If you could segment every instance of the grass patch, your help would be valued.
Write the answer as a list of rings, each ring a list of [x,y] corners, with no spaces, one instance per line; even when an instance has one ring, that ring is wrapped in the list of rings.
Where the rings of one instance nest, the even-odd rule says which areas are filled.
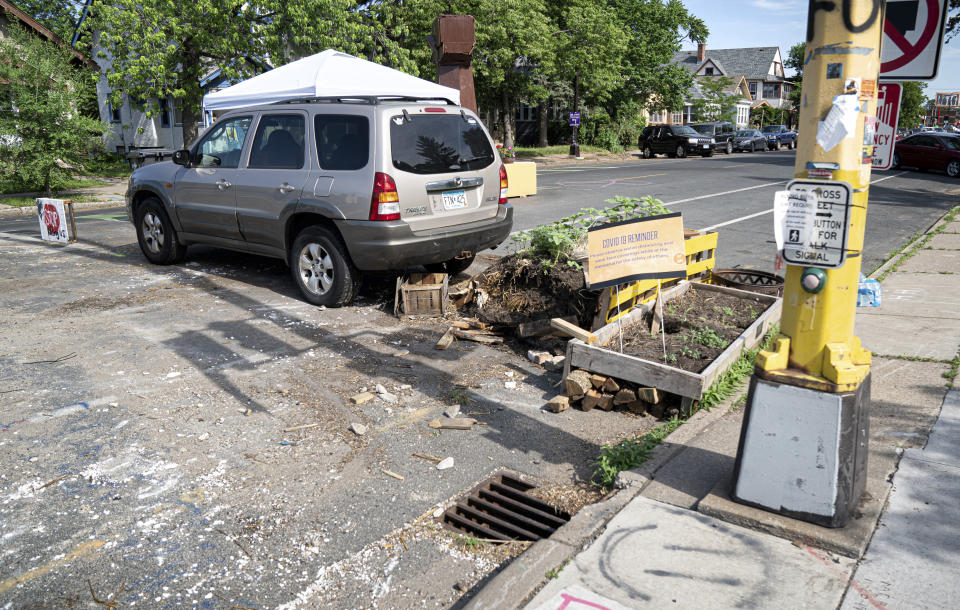
[[[447,398],[452,402],[461,406],[466,406],[471,403],[471,399],[465,388],[456,388],[451,390]]]
[[[15,197],[6,197],[0,198],[0,204],[8,205],[16,207],[32,207],[36,205],[35,197],[26,197],[19,196]],[[54,198],[68,199],[75,203],[96,202],[105,200],[105,196],[95,196],[80,194],[55,194]]]
[[[537,157],[562,154],[569,154],[570,145],[558,145],[546,147],[513,148],[517,158],[524,158]],[[580,145],[581,153],[585,152],[600,153],[608,153],[611,151],[595,146],[588,146]]]
[[[483,541],[472,535],[459,534],[454,542],[457,547],[465,551],[474,551],[486,545],[486,542]]]
[[[119,155],[113,154],[105,153],[88,160],[84,165],[84,170],[87,175],[98,177],[123,178],[129,177],[132,172],[129,164],[126,159]]]

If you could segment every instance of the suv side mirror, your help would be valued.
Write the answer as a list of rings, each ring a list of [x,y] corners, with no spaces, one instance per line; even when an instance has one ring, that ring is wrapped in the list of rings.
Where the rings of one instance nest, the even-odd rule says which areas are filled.
[[[173,155],[172,160],[175,164],[181,165],[187,167],[189,166],[190,156],[189,150],[185,149],[175,151]]]

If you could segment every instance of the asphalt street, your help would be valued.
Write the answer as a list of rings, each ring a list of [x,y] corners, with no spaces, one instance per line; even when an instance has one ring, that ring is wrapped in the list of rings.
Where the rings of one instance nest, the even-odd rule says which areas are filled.
[[[653,427],[654,422],[617,411],[547,413],[543,408],[560,378],[526,362],[525,352],[465,344],[441,353],[433,347],[446,325],[393,316],[393,281],[368,286],[354,305],[336,310],[310,307],[301,300],[281,261],[194,246],[183,264],[160,268],[145,262],[121,208],[79,213],[80,243],[61,247],[41,242],[33,215],[0,218],[0,335],[5,339],[0,354],[0,607],[98,607],[94,598],[137,607],[360,607],[452,606],[505,559],[469,552],[439,530],[432,514],[502,466],[559,486],[588,479],[601,446]],[[792,177],[793,151],[709,157],[542,166],[537,196],[514,199],[518,231],[617,196],[655,196],[683,214],[687,227],[719,229],[718,264],[771,268],[772,195]],[[935,173],[889,172],[875,174],[868,217],[867,270],[932,223],[960,192],[960,182]],[[456,400],[482,424],[469,431],[434,430],[426,425]],[[379,384],[396,394],[396,404],[377,399],[355,405],[349,397]],[[441,470],[413,453],[455,458],[455,468]],[[349,430],[356,421],[369,428],[362,437]]]
[[[794,174],[795,151],[768,151],[676,159],[660,157],[607,163],[587,162],[538,168],[538,193],[534,196],[509,200],[516,207],[514,231],[521,231],[572,214],[584,207],[601,208],[611,204],[604,202],[614,196],[639,197],[649,195],[662,200],[670,210],[682,212],[685,226],[694,229],[721,228],[717,256],[719,267],[741,267],[772,271],[775,255],[773,241],[773,192],[783,189]],[[899,170],[873,172],[867,221],[863,271],[870,272],[913,235],[930,227],[941,214],[952,206],[960,192],[960,181],[941,174]]]

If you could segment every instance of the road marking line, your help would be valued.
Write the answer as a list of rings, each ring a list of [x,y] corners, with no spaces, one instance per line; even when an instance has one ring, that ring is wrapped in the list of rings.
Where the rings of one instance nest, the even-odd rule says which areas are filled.
[[[704,232],[712,230],[761,216],[773,212],[773,208],[738,218],[701,229],[699,230]]]
[[[727,221],[701,229],[699,231],[708,231],[717,229],[726,226],[774,212],[773,208]],[[907,172],[903,172],[900,174],[884,177],[871,182],[871,184],[892,178]],[[882,203],[878,201],[874,203]]]
[[[542,186],[538,187],[538,190],[551,190],[566,189],[581,186],[595,186],[603,182],[599,180],[598,181],[579,184],[573,184],[569,183],[559,184],[555,186]],[[655,174],[609,179],[601,185],[605,187],[624,181],[641,179],[645,178],[663,176],[667,174],[661,173],[659,174]]]
[[[779,181],[748,187],[722,192],[710,194],[689,198],[671,202],[664,202],[664,205],[671,206],[721,196],[763,188],[778,185],[785,184],[789,181]]]

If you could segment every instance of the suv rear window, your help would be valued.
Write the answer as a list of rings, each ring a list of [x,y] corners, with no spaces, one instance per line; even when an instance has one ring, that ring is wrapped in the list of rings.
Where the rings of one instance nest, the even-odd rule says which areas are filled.
[[[317,114],[314,121],[317,151],[320,167],[328,170],[349,171],[360,169],[367,165],[369,157],[369,122],[366,116],[349,115]]]
[[[704,135],[714,135],[715,126],[711,124],[704,124],[698,125],[694,124],[696,125],[692,125],[693,129]]]
[[[417,174],[430,174],[479,169],[489,166],[494,161],[495,155],[484,130],[476,119],[458,114],[452,115],[429,114],[425,115],[399,115],[391,117],[390,128],[391,150],[393,164],[397,169]]]

